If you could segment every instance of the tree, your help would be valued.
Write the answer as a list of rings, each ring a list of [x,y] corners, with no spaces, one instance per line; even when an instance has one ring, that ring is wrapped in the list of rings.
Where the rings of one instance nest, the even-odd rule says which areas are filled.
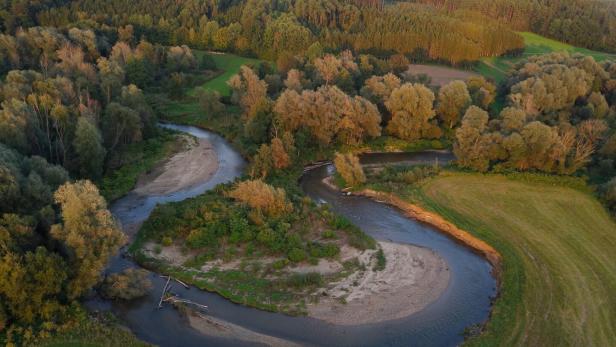
[[[436,111],[439,118],[445,125],[451,129],[459,122],[462,116],[471,103],[471,97],[466,85],[463,81],[452,81],[440,89],[438,96],[437,109]]]
[[[429,122],[435,116],[435,112],[433,108],[434,99],[434,95],[431,90],[420,84],[407,84],[393,90],[388,101],[385,104],[392,116],[387,128],[388,132],[404,140],[413,141],[417,140],[427,135],[434,126]]]
[[[105,144],[109,151],[112,152],[119,146],[129,144],[141,140],[142,136],[141,129],[141,120],[139,115],[135,110],[112,101],[107,107],[104,113],[102,121],[102,128]]]
[[[280,188],[276,188],[267,184],[260,180],[249,180],[240,182],[233,190],[229,192],[229,196],[236,200],[269,217],[279,217],[293,210],[293,206],[287,201],[284,189]]]
[[[115,300],[131,300],[145,296],[152,287],[152,283],[148,277],[149,275],[148,271],[141,269],[127,269],[119,273],[108,275],[103,282],[101,288],[102,295],[107,298]]]
[[[271,144],[272,159],[273,165],[275,169],[282,169],[288,167],[291,163],[289,155],[286,151],[285,147],[282,140],[278,138],[273,138]]]
[[[285,88],[293,90],[297,92],[301,92],[303,88],[302,77],[303,79],[303,73],[300,71],[296,69],[292,69],[287,72],[287,77],[284,82]]]
[[[488,170],[490,163],[490,158],[488,154],[490,145],[490,137],[483,134],[487,127],[489,116],[487,112],[476,106],[470,106],[466,112],[462,120],[462,125],[455,132],[454,153],[457,159],[457,163],[461,166],[471,168],[483,172]]]
[[[102,139],[97,127],[84,117],[79,117],[75,133],[75,138],[73,142],[73,146],[76,153],[76,158],[78,170],[81,177],[96,179],[101,178],[106,151],[102,144]]]
[[[355,186],[364,183],[366,180],[362,167],[357,156],[351,153],[344,154],[336,153],[334,161],[334,164],[338,173],[344,180],[349,186]]]
[[[104,198],[100,196],[98,189],[89,181],[78,181],[74,183],[67,183],[60,187],[54,194],[55,202],[59,205],[63,223],[53,225],[50,232],[53,238],[61,242],[71,264],[71,271],[67,288],[67,296],[71,299],[78,298],[86,292],[100,280],[100,274],[111,257],[116,254],[120,247],[125,243],[126,239],[108,210]]]
[[[124,74],[124,69],[115,61],[109,60],[103,57],[98,59],[97,63],[99,71],[101,88],[105,94],[107,103],[111,102],[113,96],[117,94],[121,87],[123,83],[125,75]]]
[[[492,83],[488,81],[482,76],[474,76],[468,79],[467,84],[468,90],[472,99],[472,104],[481,108],[486,109],[491,105],[495,98],[496,94],[496,86]]]
[[[376,104],[384,104],[389,98],[393,90],[398,89],[401,85],[401,81],[395,74],[389,73],[383,76],[373,76],[366,80],[364,86],[359,93],[365,98]]]
[[[338,77],[344,69],[342,65],[342,61],[333,55],[331,54],[327,54],[322,58],[318,58],[314,60],[314,64],[317,70],[319,75],[326,85],[328,85]]]
[[[233,89],[233,99],[239,103],[244,112],[244,116],[248,119],[254,118],[259,111],[263,109],[268,102],[267,95],[267,84],[258,77],[250,67],[242,66],[239,73],[233,76],[227,83]]]
[[[224,112],[225,108],[224,104],[220,100],[220,94],[216,91],[214,91],[202,88],[198,88],[197,91],[197,97],[202,110],[208,118],[215,118],[219,116]]]
[[[501,126],[502,130],[508,133],[521,131],[523,127],[526,123],[526,115],[524,111],[520,109],[512,107],[507,107],[501,111],[500,116],[501,122]]]
[[[6,298],[3,302],[11,316],[21,323],[32,324],[38,319],[49,321],[54,320],[61,311],[62,307],[58,299],[63,289],[64,282],[67,277],[66,271],[67,267],[62,258],[58,254],[50,253],[45,247],[38,247],[32,252],[27,252],[23,255],[13,252],[0,252],[0,297]]]

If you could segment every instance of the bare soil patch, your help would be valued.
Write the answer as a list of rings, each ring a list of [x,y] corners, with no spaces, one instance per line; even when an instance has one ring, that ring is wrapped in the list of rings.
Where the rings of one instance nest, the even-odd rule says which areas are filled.
[[[452,81],[457,80],[466,80],[471,77],[479,75],[471,71],[466,71],[448,67],[440,66],[417,64],[411,64],[406,72],[414,75],[423,74],[427,75],[432,78],[432,86],[442,86]]]
[[[144,175],[140,178],[134,191],[139,194],[146,195],[166,195],[180,190],[189,188],[208,180],[217,172],[219,166],[217,155],[210,142],[204,139],[196,139],[192,137],[186,136],[185,150],[181,151],[159,165],[148,174]]]

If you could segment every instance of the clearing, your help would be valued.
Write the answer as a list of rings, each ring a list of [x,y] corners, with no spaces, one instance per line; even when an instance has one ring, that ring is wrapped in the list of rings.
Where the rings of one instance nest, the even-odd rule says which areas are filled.
[[[442,86],[454,80],[466,80],[478,74],[471,71],[461,70],[444,66],[416,64],[411,64],[406,72],[415,75],[424,74],[430,77],[432,86]]]
[[[217,69],[223,72],[214,78],[204,83],[201,87],[219,92],[221,95],[226,96],[230,95],[231,90],[227,83],[227,82],[234,74],[238,73],[242,65],[257,65],[261,60],[238,56],[233,54],[213,52],[209,52],[194,50],[195,55],[199,59],[205,54],[211,56],[216,64]],[[189,96],[193,94],[194,90],[188,92]]]
[[[529,32],[520,32],[524,39],[526,47],[521,56],[511,57],[504,56],[484,58],[474,70],[483,76],[491,78],[497,82],[499,82],[505,78],[508,71],[518,62],[532,55],[539,55],[554,52],[559,52],[566,51],[572,53],[579,53],[591,56],[597,61],[601,61],[609,59],[616,59],[616,55],[594,51],[573,46],[557,41]]]
[[[604,208],[589,192],[563,186],[561,179],[543,176],[523,175],[515,177],[445,172],[438,176],[423,182],[420,189],[410,187],[396,192],[404,198],[434,211],[460,227],[470,231],[496,248],[503,256],[503,279],[500,298],[496,301],[491,319],[488,323],[485,333],[475,340],[469,340],[469,344],[488,345],[518,345],[551,346],[561,345],[610,346],[616,345],[616,260],[616,225]]]

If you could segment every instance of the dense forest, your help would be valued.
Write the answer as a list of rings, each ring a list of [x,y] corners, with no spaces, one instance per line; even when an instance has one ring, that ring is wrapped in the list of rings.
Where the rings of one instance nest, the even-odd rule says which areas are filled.
[[[516,31],[531,31],[570,44],[600,51],[616,52],[616,3],[612,1],[586,0],[497,0],[490,1],[475,0],[411,0],[414,2],[433,5],[449,13],[464,11],[496,19]]]
[[[137,40],[144,38],[152,42],[168,45],[187,44],[194,48],[210,49],[255,55],[269,60],[284,59],[297,54],[312,54],[319,50],[338,51],[349,49],[386,56],[398,52],[420,60],[438,60],[455,64],[467,63],[483,57],[516,52],[523,48],[523,39],[497,22],[486,17],[468,16],[461,12],[453,15],[427,7],[401,3],[383,7],[380,2],[331,0],[311,1],[264,1],[260,0],[240,1],[161,1],[154,4],[149,1],[102,1],[82,0],[59,6],[55,4],[40,4],[24,10],[23,18],[6,22],[4,30],[12,34],[21,25],[35,24],[60,28],[74,26],[112,33],[114,28],[131,26]]]
[[[343,184],[356,185],[366,181],[357,157],[347,153],[368,148],[453,148],[458,169],[485,172],[531,172],[588,177],[607,206],[616,212],[616,62],[597,62],[591,57],[558,53],[528,58],[518,64],[500,86],[479,76],[434,87],[427,76],[414,74],[408,65],[412,60],[464,65],[484,57],[520,53],[525,43],[513,30],[529,30],[595,49],[616,51],[614,5],[585,1],[497,1],[493,2],[425,1],[387,3],[367,0],[258,0],[150,1],[50,0],[46,1],[2,1],[0,9],[0,247],[0,340],[22,345],[59,330],[79,312],[79,300],[104,279],[100,273],[125,240],[97,186],[120,166],[118,157],[135,146],[148,144],[164,135],[156,125],[164,102],[197,102],[202,124],[223,133],[251,161],[244,182],[222,187],[188,204],[157,208],[146,231],[163,244],[182,238],[189,248],[209,252],[207,257],[224,256],[218,244],[233,244],[233,252],[256,250],[290,259],[278,265],[337,255],[339,245],[312,242],[311,237],[334,238],[343,235],[363,249],[374,247],[373,240],[345,222],[306,201],[296,184],[303,167],[309,160],[334,158]],[[195,49],[223,51],[262,58],[262,63],[244,67],[228,81],[230,96],[193,87],[219,73],[211,55]],[[324,230],[299,237],[291,232],[306,228],[305,217]],[[223,117],[234,123],[226,128],[217,126]],[[122,275],[106,278],[106,286]]]

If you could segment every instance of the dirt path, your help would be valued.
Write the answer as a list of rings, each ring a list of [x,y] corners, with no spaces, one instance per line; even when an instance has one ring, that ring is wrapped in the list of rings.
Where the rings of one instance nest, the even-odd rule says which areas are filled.
[[[375,271],[372,254],[364,253],[359,259],[366,267],[366,271],[359,271],[328,288],[319,302],[308,307],[309,316],[340,325],[356,325],[374,323],[403,318],[421,310],[429,304],[438,299],[449,283],[450,274],[446,262],[431,250],[411,245],[386,242],[379,242],[387,261],[385,269],[380,271]]]
[[[184,189],[186,189],[208,180],[215,174],[218,169],[218,160],[217,155],[210,142],[204,139],[196,139],[192,137],[186,136],[186,148],[156,167],[152,172],[140,178],[134,191],[139,194],[144,195],[166,195]]]

